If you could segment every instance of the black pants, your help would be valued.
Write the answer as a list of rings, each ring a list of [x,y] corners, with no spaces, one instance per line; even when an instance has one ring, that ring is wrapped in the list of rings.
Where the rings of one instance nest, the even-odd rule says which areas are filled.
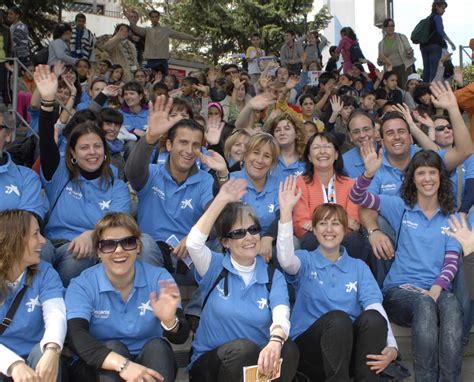
[[[360,259],[366,263],[368,256],[370,252],[370,244],[365,236],[358,231],[354,231],[344,236],[341,244],[347,249],[348,255],[354,258]],[[313,251],[317,248],[319,244],[315,235],[311,232],[307,232],[300,238],[301,249]]]
[[[12,90],[10,84],[11,73],[8,70],[5,66],[5,63],[0,63],[0,93],[2,97],[3,103],[7,105],[11,104],[12,100]]]
[[[190,380],[194,382],[239,382],[243,380],[243,367],[248,366],[257,365],[259,354],[261,350],[254,342],[246,339],[238,339],[225,343],[218,348],[204,354],[195,361],[190,372]],[[283,361],[280,378],[274,381],[288,382],[292,381],[296,373],[299,355],[298,347],[291,340],[287,340],[284,345],[281,352],[281,357]]]
[[[353,324],[347,313],[340,311],[330,311],[321,317],[303,333],[294,340],[300,351],[300,360],[298,370],[307,376],[313,382],[323,381],[334,382],[346,382],[350,380],[350,376],[354,376],[354,381],[378,381],[379,377],[366,364],[368,354],[380,354],[386,345],[387,333],[387,322],[380,313],[374,310],[367,310],[362,313]]]

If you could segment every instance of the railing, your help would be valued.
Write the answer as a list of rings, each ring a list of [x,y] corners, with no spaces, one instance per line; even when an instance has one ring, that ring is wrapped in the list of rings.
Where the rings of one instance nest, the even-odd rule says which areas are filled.
[[[464,56],[464,54],[468,56],[469,60],[474,63],[474,52],[469,53],[468,49],[473,49],[469,47],[471,46],[465,46],[459,45],[459,57],[460,67],[463,68],[464,66],[463,60]]]

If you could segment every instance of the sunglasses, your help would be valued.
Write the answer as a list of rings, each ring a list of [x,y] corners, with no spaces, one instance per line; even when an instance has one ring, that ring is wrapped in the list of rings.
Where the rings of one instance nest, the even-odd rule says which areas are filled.
[[[444,131],[446,128],[450,130],[452,130],[452,127],[449,123],[448,125],[444,125],[435,127],[435,131],[440,132]]]
[[[121,239],[113,240],[112,239],[106,240],[100,240],[98,243],[98,248],[103,254],[111,253],[115,252],[119,244],[124,251],[136,250],[138,244],[138,240],[135,236],[130,236]]]
[[[232,231],[229,232],[226,236],[226,238],[235,239],[241,239],[245,237],[247,232],[251,235],[256,235],[260,233],[261,232],[261,228],[259,224],[254,224],[247,228],[243,228]]]

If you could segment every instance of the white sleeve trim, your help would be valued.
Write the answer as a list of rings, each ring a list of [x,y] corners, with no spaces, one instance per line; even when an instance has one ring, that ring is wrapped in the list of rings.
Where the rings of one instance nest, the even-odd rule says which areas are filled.
[[[273,308],[272,313],[272,324],[270,328],[270,334],[276,326],[280,326],[284,332],[287,339],[289,337],[290,327],[290,308],[286,305],[278,305]]]
[[[387,347],[393,347],[397,349],[398,351],[398,346],[392,330],[390,322],[386,313],[381,303],[375,303],[368,306],[367,306],[365,310],[368,310],[372,309],[378,311],[385,319],[387,323],[388,332],[387,333]]]
[[[285,223],[278,223],[278,231],[277,242],[276,247],[278,260],[283,270],[287,273],[291,275],[296,275],[300,269],[301,265],[301,261],[298,257],[294,255],[293,230],[292,221]]]
[[[41,341],[40,342],[40,347],[42,351],[45,345],[49,343],[54,343],[59,345],[61,349],[62,349],[67,330],[66,311],[64,300],[63,298],[53,298],[46,301],[42,304],[43,313],[43,317],[45,324],[45,332]]]
[[[198,273],[202,277],[205,275],[209,268],[212,257],[211,251],[205,244],[208,236],[204,234],[194,225],[187,237],[186,243],[186,247]]]
[[[8,370],[12,364],[18,361],[24,361],[24,359],[19,356],[11,350],[2,344],[0,344],[0,372],[8,377],[11,377],[11,375],[7,373]]]

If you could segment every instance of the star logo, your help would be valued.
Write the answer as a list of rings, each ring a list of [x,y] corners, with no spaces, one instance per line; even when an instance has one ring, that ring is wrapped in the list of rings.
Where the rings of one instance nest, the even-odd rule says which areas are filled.
[[[311,274],[311,278],[313,279],[317,279],[318,275],[316,271],[312,271]]]
[[[300,176],[304,173],[303,172],[302,170],[298,170],[294,172],[294,176]]]
[[[5,186],[5,193],[8,194],[14,193],[15,194],[16,194],[19,198],[20,194],[19,190],[17,186],[13,184],[12,184],[8,186]]]
[[[266,308],[268,308],[268,300],[264,298],[261,298],[261,299],[257,301],[258,307],[258,308],[262,310]]]
[[[142,303],[138,308],[140,311],[140,316],[144,316],[146,313],[146,311],[150,311],[153,312],[153,310],[150,304],[150,300],[149,299],[146,303]]]
[[[446,234],[450,231],[450,228],[448,226],[445,226],[441,227],[441,234],[445,235]]]
[[[186,199],[182,201],[181,202],[181,209],[184,209],[188,208],[193,209],[192,203],[192,199]]]
[[[27,308],[27,312],[31,313],[34,312],[36,306],[41,306],[41,304],[39,301],[39,295],[35,297],[37,298],[32,299],[28,300],[30,301],[26,303]]]
[[[103,201],[99,202],[99,207],[100,205],[101,210],[110,209],[110,206],[111,200],[105,201],[104,199]]]
[[[275,204],[271,203],[273,204],[269,204],[268,207],[268,211],[269,213],[273,213],[275,209]]]
[[[227,300],[229,298],[230,294],[230,292],[226,297],[225,293],[224,288],[223,288],[218,285],[216,288],[217,289],[219,293],[219,297],[220,297],[225,300]]]
[[[349,293],[354,290],[356,293],[357,291],[357,281],[353,281],[355,282],[350,282],[347,284],[345,284],[346,288],[346,292]]]

